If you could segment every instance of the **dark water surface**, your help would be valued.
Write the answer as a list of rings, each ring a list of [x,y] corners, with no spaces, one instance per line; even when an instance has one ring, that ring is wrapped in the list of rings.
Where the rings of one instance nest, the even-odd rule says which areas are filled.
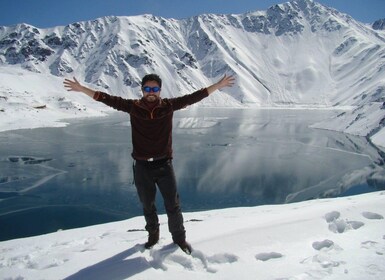
[[[364,138],[330,131],[309,128],[309,125],[326,118],[331,115],[333,111],[313,110],[192,109],[174,113],[174,163],[183,210],[192,211],[254,205],[287,203],[321,197],[332,197],[362,193],[384,189],[385,177],[381,152]],[[143,214],[133,184],[131,150],[131,135],[128,115],[117,114],[107,118],[76,120],[66,128],[45,128],[4,132],[0,133],[0,240],[29,236],[65,229],[125,219]],[[162,201],[158,194],[158,213],[164,213]]]

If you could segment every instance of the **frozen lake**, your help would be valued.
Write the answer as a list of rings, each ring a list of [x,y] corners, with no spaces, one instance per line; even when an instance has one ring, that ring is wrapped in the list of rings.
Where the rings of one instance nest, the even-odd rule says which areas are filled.
[[[200,109],[195,108],[174,113],[174,165],[184,212],[232,207],[287,203],[321,197],[333,197],[373,191],[384,188],[384,174],[381,153],[364,138],[325,130],[311,129],[309,125],[328,117],[333,111],[312,110]],[[124,219],[143,214],[133,185],[131,149],[131,138],[128,115],[117,114],[110,117],[73,121],[67,128],[45,128],[4,132],[0,133],[0,240],[33,235],[64,229]],[[164,213],[162,201],[158,192],[158,213]]]

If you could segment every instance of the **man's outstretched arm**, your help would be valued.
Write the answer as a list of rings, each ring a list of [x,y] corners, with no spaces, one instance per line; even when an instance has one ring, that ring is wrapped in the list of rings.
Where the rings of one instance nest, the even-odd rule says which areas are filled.
[[[93,90],[84,86],[79,83],[74,76],[73,80],[66,79],[63,83],[65,88],[69,91],[81,92],[87,95],[95,100],[103,103],[106,105],[118,110],[130,113],[133,102],[133,100],[129,99],[125,99],[121,97],[117,96],[113,96],[103,92]]]
[[[73,81],[65,78],[65,81],[63,83],[65,88],[69,91],[83,92],[84,93],[94,99],[95,91],[80,84],[74,76]]]
[[[209,95],[215,91],[221,89],[225,87],[232,87],[235,83],[235,79],[233,76],[229,76],[225,75],[221,80],[216,83],[211,85],[212,86],[207,87],[207,90]]]
[[[229,76],[225,75],[221,80],[207,87],[190,94],[174,98],[169,99],[172,103],[174,111],[182,109],[188,106],[198,102],[205,98],[212,93],[217,90],[221,89],[225,87],[229,87],[233,86],[235,82],[235,78],[233,76]]]

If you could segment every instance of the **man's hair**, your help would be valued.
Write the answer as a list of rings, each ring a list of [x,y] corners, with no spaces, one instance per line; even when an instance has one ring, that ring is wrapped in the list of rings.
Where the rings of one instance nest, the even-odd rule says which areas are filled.
[[[160,77],[156,74],[147,74],[149,75],[145,75],[142,80],[141,86],[143,87],[146,82],[150,81],[154,81],[158,83],[160,88],[161,86],[162,88],[162,81]]]

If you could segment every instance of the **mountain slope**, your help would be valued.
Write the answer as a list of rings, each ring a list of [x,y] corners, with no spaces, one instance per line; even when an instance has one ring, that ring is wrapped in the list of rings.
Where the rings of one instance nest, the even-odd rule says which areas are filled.
[[[144,74],[152,72],[160,73],[165,82],[163,95],[167,97],[185,94],[214,82],[226,73],[237,75],[237,86],[214,95],[203,101],[202,105],[213,106],[304,106],[319,107],[342,106],[363,106],[371,102],[383,102],[385,90],[385,36],[383,31],[358,22],[349,16],[310,0],[297,0],[270,7],[267,11],[258,11],[235,15],[220,15],[208,14],[182,20],[167,19],[150,15],[127,17],[107,17],[46,29],[40,29],[24,24],[0,28],[0,66],[22,68],[33,72],[60,77],[76,76],[81,80],[114,94],[132,98],[140,97],[140,80]]]

